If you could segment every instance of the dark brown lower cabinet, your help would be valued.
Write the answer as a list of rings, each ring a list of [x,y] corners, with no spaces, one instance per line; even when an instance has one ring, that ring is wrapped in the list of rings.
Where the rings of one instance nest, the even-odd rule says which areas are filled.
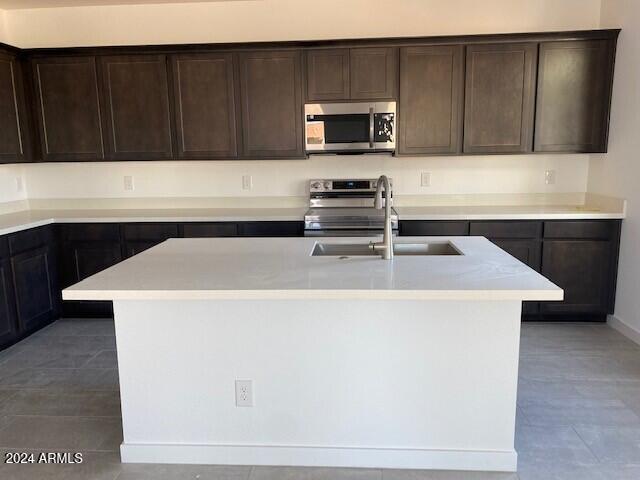
[[[612,265],[611,250],[611,242],[600,240],[549,240],[544,242],[542,264],[542,274],[564,289],[564,302],[541,302],[541,312],[552,314],[582,314],[605,315],[609,312],[610,284],[609,279]]]
[[[178,225],[174,223],[142,223],[140,224],[124,224],[122,227],[122,235],[124,247],[124,256],[127,258],[133,256],[170,238],[174,238],[178,237]]]
[[[16,306],[16,310],[19,329],[23,332],[34,331],[56,318],[58,303],[57,276],[55,267],[54,250],[51,245],[44,245],[38,248],[21,253],[11,257],[11,265]]]
[[[17,330],[13,284],[11,276],[11,268],[10,261],[5,259],[0,259],[0,349],[9,343],[17,336]]]
[[[507,221],[400,221],[400,235],[474,235],[485,236],[505,251],[543,275],[565,290],[565,300],[560,302],[523,302],[523,320],[564,321],[605,321],[607,314],[613,313],[614,309],[620,230],[621,222],[617,220],[526,221]]]

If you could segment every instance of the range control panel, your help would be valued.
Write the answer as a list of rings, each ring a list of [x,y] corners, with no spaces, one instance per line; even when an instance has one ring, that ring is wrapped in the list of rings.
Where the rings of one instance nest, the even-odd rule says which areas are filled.
[[[354,191],[367,192],[375,192],[377,185],[377,179],[319,179],[310,181],[310,192],[350,192]],[[390,179],[391,186],[393,186],[392,182]]]

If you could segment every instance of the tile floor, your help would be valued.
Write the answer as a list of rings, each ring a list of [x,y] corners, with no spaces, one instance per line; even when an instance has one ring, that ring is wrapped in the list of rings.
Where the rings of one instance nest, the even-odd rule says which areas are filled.
[[[135,479],[298,480],[490,480],[623,480],[640,479],[640,347],[605,325],[568,324],[523,324],[522,334],[516,446],[519,453],[519,474],[351,469],[150,465],[120,465],[118,451],[121,437],[119,397],[113,321],[107,320],[70,320],[62,319],[0,354],[0,454],[9,451],[82,451],[86,458],[82,464],[56,465],[0,465],[0,479],[131,480]]]

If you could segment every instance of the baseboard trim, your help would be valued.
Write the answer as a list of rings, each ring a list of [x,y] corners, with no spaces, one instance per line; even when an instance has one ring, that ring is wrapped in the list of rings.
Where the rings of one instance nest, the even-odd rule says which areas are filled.
[[[610,315],[607,320],[607,323],[613,328],[634,342],[640,345],[640,331],[632,327],[622,320],[614,315]]]
[[[503,451],[451,450],[427,449],[381,448],[351,448],[291,446],[230,445],[138,444],[122,443],[121,448],[121,459],[123,463],[159,463],[288,466],[358,467],[379,468],[425,469],[516,472],[517,468],[517,454],[515,450]]]

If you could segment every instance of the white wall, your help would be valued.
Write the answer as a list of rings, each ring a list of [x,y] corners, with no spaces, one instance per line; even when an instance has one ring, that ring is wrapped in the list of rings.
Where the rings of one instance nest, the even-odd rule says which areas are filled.
[[[74,164],[39,164],[26,166],[30,198],[143,197],[197,197],[220,196],[307,196],[307,182],[310,178],[357,177],[376,177],[382,173],[388,173],[394,178],[396,194],[406,195],[437,194],[586,192],[588,157],[584,155],[546,155],[409,158],[380,155],[361,156],[314,156],[307,160],[208,162],[156,162],[152,164],[141,162]],[[544,182],[544,169],[554,169],[557,173],[557,184],[547,186]],[[125,192],[122,178],[126,175],[134,176],[135,192]],[[432,187],[421,187],[420,176],[423,171],[432,173]],[[251,191],[242,190],[242,175],[253,175],[253,187]]]
[[[599,22],[600,0],[375,0],[324,0],[320,3],[314,0],[240,0],[183,4],[130,5],[13,10],[6,10],[10,43],[23,47],[39,47],[93,45],[222,42],[404,36],[583,29],[596,28]]]
[[[600,0],[452,0],[397,0],[392,2],[380,0],[325,0],[321,9],[312,0],[240,0],[206,3],[6,10],[9,43],[22,47],[209,42],[232,42],[260,40],[323,39],[357,37],[411,36],[581,29],[595,28],[599,25]],[[370,176],[384,171],[394,177],[399,194],[451,193],[501,193],[585,192],[589,159],[588,155],[531,156],[454,157],[412,159],[359,157],[321,157],[306,161],[108,163],[85,165],[62,164],[26,166],[29,196],[35,198],[53,198],[148,196],[304,195],[304,182],[311,177]],[[557,185],[548,188],[543,181],[545,169],[557,169]],[[124,193],[122,175],[135,175],[136,191]],[[426,189],[419,186],[420,171],[433,172],[432,187]],[[242,174],[254,175],[254,188],[249,192],[241,190]]]
[[[621,26],[623,31],[619,37],[613,93],[609,147],[607,155],[592,155],[589,177],[589,190],[595,193],[600,193],[626,198],[628,202],[628,216],[623,223],[622,240],[615,317],[640,332],[640,296],[637,289],[640,284],[640,257],[637,252],[640,241],[640,161],[638,157],[640,150],[640,94],[638,87],[640,83],[640,67],[638,61],[640,53],[640,2],[636,0],[602,0],[602,27]]]
[[[4,43],[8,43],[6,24],[6,19],[4,10],[0,9],[0,42]]]

